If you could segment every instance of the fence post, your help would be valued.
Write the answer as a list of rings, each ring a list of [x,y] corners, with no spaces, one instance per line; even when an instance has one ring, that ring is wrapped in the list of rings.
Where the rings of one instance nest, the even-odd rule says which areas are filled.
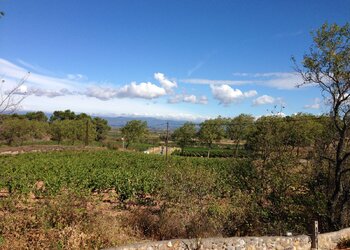
[[[318,236],[319,232],[318,225],[318,221],[314,221],[312,227],[311,244],[311,249],[318,249]]]

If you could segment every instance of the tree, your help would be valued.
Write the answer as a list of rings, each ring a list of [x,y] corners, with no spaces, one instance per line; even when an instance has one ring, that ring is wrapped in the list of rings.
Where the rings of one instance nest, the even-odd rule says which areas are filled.
[[[195,124],[190,122],[186,122],[184,125],[178,128],[174,131],[172,135],[177,143],[181,148],[181,153],[183,153],[185,146],[189,145],[193,140],[196,134]]]
[[[51,139],[58,142],[59,145],[66,137],[66,127],[64,123],[58,120],[51,122],[50,125],[50,129]]]
[[[48,117],[46,116],[44,112],[40,111],[36,111],[38,112],[27,112],[25,115],[25,117],[29,120],[34,120],[39,121],[46,122],[48,121]]]
[[[1,125],[0,135],[1,139],[5,140],[7,145],[22,145],[23,141],[30,138],[30,131],[31,133],[29,122],[28,120],[13,118],[9,118],[11,119],[5,119]]]
[[[248,138],[250,133],[252,132],[254,125],[254,117],[250,115],[244,114],[240,114],[240,115],[234,118],[229,120],[227,125],[226,128],[226,133],[229,138],[230,139],[235,141],[235,155],[237,156],[240,143]]]
[[[131,143],[139,141],[148,133],[147,122],[145,121],[143,122],[139,120],[134,120],[127,122],[125,126],[122,128],[121,129],[122,134],[126,143],[126,148],[128,148]]]
[[[97,141],[101,141],[105,139],[106,139],[107,134],[111,129],[112,128],[108,125],[108,121],[104,119],[97,117],[92,120],[94,121],[92,121],[96,128],[96,139]]]
[[[218,141],[222,138],[224,134],[224,130],[222,124],[222,119],[220,118],[216,118],[218,119],[213,119],[204,121],[200,126],[199,134],[199,138],[203,143],[207,145],[208,149],[208,153],[207,156],[209,159],[210,155],[210,151],[214,142]]]
[[[43,122],[35,121],[30,121],[26,119],[12,118],[8,118],[3,121],[1,125],[0,132],[0,139],[4,140],[9,145],[22,145],[24,141],[31,139],[42,139],[46,135],[47,129],[47,124]]]
[[[288,132],[287,137],[287,142],[290,147],[292,151],[297,150],[297,158],[300,152],[300,148],[305,148],[310,146],[314,146],[316,140],[321,134],[324,127],[322,123],[321,124],[322,117],[309,114],[300,113],[285,117],[288,126],[286,128]]]
[[[58,142],[60,144],[62,141],[67,140],[73,144],[77,141],[84,141],[86,144],[96,139],[96,130],[95,125],[88,120],[55,120],[50,125],[50,129],[51,139]],[[87,126],[87,122],[90,124]]]
[[[69,110],[64,110],[66,111],[54,111],[51,117],[50,118],[50,122],[52,122],[58,120],[74,120],[76,119],[76,115],[73,111]]]
[[[333,146],[329,148],[328,153],[321,157],[327,161],[331,167],[331,173],[333,182],[328,194],[328,203],[327,205],[329,213],[328,218],[330,229],[336,229],[347,226],[350,224],[346,219],[346,208],[345,204],[349,203],[350,193],[349,177],[350,169],[349,165],[350,149],[349,137],[350,127],[350,25],[348,23],[341,27],[336,24],[330,25],[326,23],[319,29],[312,33],[313,43],[308,53],[303,56],[302,67],[296,66],[296,69],[300,74],[303,79],[301,85],[316,84],[321,90],[324,97],[330,106],[330,111],[329,115],[332,121],[335,131],[332,142]]]
[[[254,126],[254,130],[248,138],[247,143],[247,148],[251,149],[254,157],[262,161],[262,165],[273,160],[273,162],[277,155],[278,157],[288,152],[288,138],[289,138],[286,119],[282,117],[277,115],[273,115],[269,116],[262,116],[255,122]]]

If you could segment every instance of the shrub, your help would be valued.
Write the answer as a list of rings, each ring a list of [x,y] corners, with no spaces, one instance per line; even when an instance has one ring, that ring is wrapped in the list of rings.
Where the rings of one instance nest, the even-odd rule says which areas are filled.
[[[346,249],[350,248],[350,238],[342,238],[337,244],[337,248],[340,249]]]

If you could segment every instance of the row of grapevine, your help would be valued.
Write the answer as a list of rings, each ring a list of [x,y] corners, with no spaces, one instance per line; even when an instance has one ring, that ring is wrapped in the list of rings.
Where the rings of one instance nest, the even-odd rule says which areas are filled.
[[[163,157],[156,155],[146,155],[138,153],[122,152],[110,151],[106,150],[104,151],[62,152],[40,153],[30,153],[13,156],[0,156],[0,163],[2,170],[0,173],[0,188],[5,188],[12,193],[24,193],[35,192],[42,196],[55,194],[59,192],[64,188],[71,188],[82,191],[96,192],[113,189],[118,193],[120,199],[123,200],[142,194],[156,194],[167,181],[165,177],[173,170],[176,169],[181,171],[190,168],[205,171],[209,169],[213,169],[221,175],[220,182],[227,174],[232,165],[232,161],[223,159],[189,159],[178,157],[172,157],[167,163]],[[38,181],[42,181],[46,187],[39,190],[35,185]],[[221,185],[221,190],[223,190],[223,185]]]

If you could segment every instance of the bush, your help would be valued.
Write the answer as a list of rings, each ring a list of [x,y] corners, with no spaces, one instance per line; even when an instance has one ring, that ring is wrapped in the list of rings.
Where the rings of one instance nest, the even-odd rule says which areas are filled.
[[[337,249],[346,249],[350,248],[350,238],[342,238],[337,244]]]

